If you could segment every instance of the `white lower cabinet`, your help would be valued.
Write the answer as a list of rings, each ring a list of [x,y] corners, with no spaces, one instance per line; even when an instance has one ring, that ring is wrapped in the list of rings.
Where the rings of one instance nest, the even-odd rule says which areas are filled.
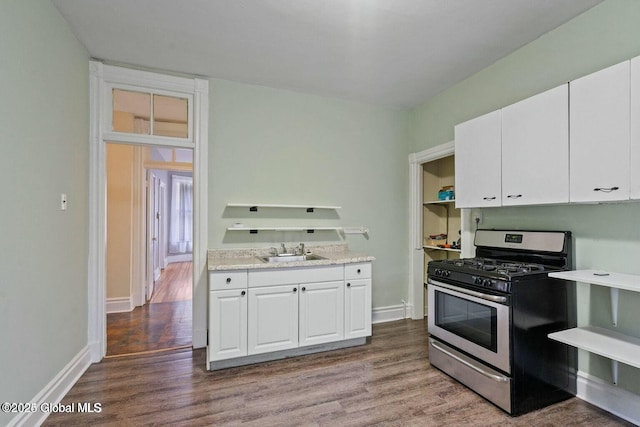
[[[306,284],[301,285],[299,297],[299,346],[305,346],[342,340],[344,336],[344,315],[345,311],[344,296],[344,281],[327,282]]]
[[[209,324],[208,335],[210,360],[222,360],[232,358],[247,356],[247,293],[245,289],[234,289],[232,290],[211,291],[209,297]]]
[[[286,268],[225,272],[212,272],[209,276],[209,332],[208,359],[211,364],[209,369],[215,369],[214,362],[226,361],[222,367],[236,365],[233,359],[242,359],[236,364],[244,364],[262,360],[269,360],[269,353],[286,354],[287,350],[299,349],[299,353],[318,351],[326,344],[335,347],[363,344],[365,338],[371,335],[371,262],[353,264],[300,268]]]
[[[296,348],[298,345],[298,285],[285,285],[281,286],[249,288],[248,319],[248,355]]]
[[[345,339],[370,336],[371,334],[371,279],[356,279],[346,281],[345,294],[345,311],[346,315],[345,324]]]

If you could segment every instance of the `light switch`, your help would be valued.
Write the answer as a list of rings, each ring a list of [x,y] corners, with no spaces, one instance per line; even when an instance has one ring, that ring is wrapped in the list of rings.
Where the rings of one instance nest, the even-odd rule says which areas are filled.
[[[60,209],[63,211],[67,210],[67,195],[64,193],[62,193],[60,199]]]

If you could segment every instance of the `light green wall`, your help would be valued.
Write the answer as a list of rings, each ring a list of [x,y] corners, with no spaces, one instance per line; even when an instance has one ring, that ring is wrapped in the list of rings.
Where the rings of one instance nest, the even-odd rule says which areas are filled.
[[[209,248],[254,246],[267,247],[284,242],[288,244],[333,243],[342,241],[336,232],[305,233],[261,232],[256,235],[225,230],[237,221],[248,225],[289,225],[364,226],[370,229],[369,240],[357,234],[345,238],[351,249],[375,256],[373,283],[373,306],[378,307],[401,304],[401,298],[406,300],[408,273],[408,112],[287,91],[211,79],[211,93],[209,165]],[[303,211],[287,210],[260,211],[256,214],[224,207],[229,202],[338,205],[343,209],[308,214]]]
[[[413,111],[412,139],[413,151],[419,151],[453,140],[454,125],[619,62],[640,55],[640,2],[636,0],[608,0],[552,31],[457,85],[445,91]],[[573,231],[574,239],[575,263],[577,268],[595,268],[640,275],[640,202],[626,204],[535,207],[485,209],[485,228],[513,227],[535,229],[566,229]],[[580,285],[580,322],[611,327],[608,292],[600,287]],[[640,305],[640,295],[621,291],[619,330],[639,337],[640,314],[637,309]],[[610,361],[581,351],[579,368],[606,380],[610,380]],[[638,370],[621,366],[620,386],[640,395],[640,375]]]
[[[0,180],[2,184],[0,208],[0,336],[2,341],[0,353],[0,395],[4,402],[30,402],[87,344],[88,130],[88,53],[77,41],[60,15],[48,0],[3,0],[0,4],[0,134]],[[65,213],[59,209],[61,193],[68,193],[68,209]],[[14,414],[0,413],[0,425],[6,425]]]

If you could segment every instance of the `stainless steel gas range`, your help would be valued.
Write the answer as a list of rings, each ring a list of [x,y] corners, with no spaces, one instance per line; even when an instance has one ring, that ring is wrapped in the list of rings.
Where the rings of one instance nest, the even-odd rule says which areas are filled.
[[[431,261],[428,265],[428,304],[429,358],[431,364],[464,384],[510,414],[519,415],[571,397],[576,393],[576,349],[548,339],[549,333],[576,326],[575,283],[547,277],[549,272],[570,269],[572,260],[571,233],[552,231],[477,230],[475,236],[476,258]]]

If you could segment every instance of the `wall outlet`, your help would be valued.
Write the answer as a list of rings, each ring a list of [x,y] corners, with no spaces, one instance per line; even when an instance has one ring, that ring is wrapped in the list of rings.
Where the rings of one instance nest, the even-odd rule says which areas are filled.
[[[479,225],[480,224],[483,222],[483,215],[482,211],[478,210],[472,210],[471,213],[471,218],[472,222]]]

